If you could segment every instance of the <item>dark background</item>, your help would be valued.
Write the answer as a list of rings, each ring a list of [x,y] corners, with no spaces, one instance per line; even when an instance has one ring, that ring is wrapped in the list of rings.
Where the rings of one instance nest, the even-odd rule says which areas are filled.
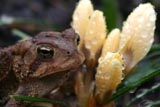
[[[36,34],[41,31],[50,30],[62,31],[63,30],[70,27],[70,24],[72,19],[72,15],[78,0],[1,0],[0,3],[0,46],[3,47],[13,44],[18,40],[21,39],[14,35],[13,36],[12,30],[16,28],[17,29],[21,30],[32,36]],[[155,41],[159,43],[159,38],[160,30],[159,32],[160,20],[160,1],[158,0],[91,0],[94,5],[95,9],[99,9],[103,11],[107,21],[107,27],[111,30],[116,27],[122,28],[121,27],[122,23],[126,18],[131,11],[141,3],[150,2],[155,6],[155,10],[157,11],[157,18],[156,37]],[[15,22],[11,24],[3,24],[2,19],[6,19],[6,17],[13,18],[15,19]]]
[[[14,29],[17,29],[30,35],[33,36],[40,32],[41,31],[54,30],[58,31],[62,31],[67,28],[69,28],[72,20],[72,15],[76,5],[79,0],[0,0],[0,47],[5,47],[13,44],[17,42],[17,41],[21,39],[15,34],[13,32]],[[159,45],[160,39],[160,29],[159,31],[160,25],[160,0],[92,0],[95,9],[99,9],[103,11],[106,18],[107,23],[107,27],[110,32],[113,28],[117,27],[121,29],[122,25],[122,23],[127,17],[134,8],[135,8],[141,3],[151,2],[155,7],[155,9],[157,13],[156,30],[155,35],[155,43]],[[160,77],[156,77],[152,81],[145,84],[139,87],[139,90],[142,90],[144,87],[147,88],[151,86],[155,83],[160,81]],[[123,97],[123,99],[128,99],[129,101],[130,95],[133,99],[137,92],[139,91],[133,91],[133,93],[131,93]],[[152,99],[159,98],[159,92],[155,92],[150,96],[146,97]],[[8,24],[3,22],[4,18],[6,20],[7,18],[12,19],[14,19],[14,22]],[[121,107],[122,103],[127,101],[120,101],[122,100],[118,101],[121,102],[118,107]],[[139,107],[136,105],[135,103],[135,107]],[[145,101],[147,100],[142,100]]]

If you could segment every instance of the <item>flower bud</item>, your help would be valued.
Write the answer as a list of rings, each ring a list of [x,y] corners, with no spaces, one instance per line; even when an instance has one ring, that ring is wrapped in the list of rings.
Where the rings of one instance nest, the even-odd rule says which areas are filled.
[[[94,59],[97,52],[97,51],[101,49],[105,39],[106,35],[106,26],[104,17],[102,12],[97,10],[95,11],[94,12],[91,17],[89,23],[85,36],[84,43],[85,41],[85,47],[88,51],[89,49],[90,55],[90,59]]]
[[[120,37],[120,30],[118,29],[113,29],[108,35],[108,36],[105,41],[103,47],[102,52],[102,56],[103,56],[108,52],[117,52],[119,47]]]
[[[76,33],[78,33],[80,36],[80,40],[81,38],[80,42],[80,46],[83,45],[84,37],[88,26],[89,20],[89,18],[93,12],[93,5],[92,5],[90,0],[80,0],[80,1],[77,6],[75,10],[72,19],[73,17],[73,21],[72,24],[71,24],[74,29],[75,29]]]
[[[123,56],[124,60],[125,68],[126,66],[125,74],[128,74],[129,71],[146,55],[150,49],[152,45],[154,37],[155,24],[156,18],[156,14],[154,10],[152,5],[149,3],[145,3],[147,4],[142,4],[137,7],[128,17],[126,22],[124,23],[121,35],[120,46],[119,50]]]
[[[95,84],[96,82],[96,94],[102,101],[108,91],[111,94],[115,91],[117,87],[121,82],[121,81],[123,78],[122,68],[123,69],[122,63],[122,59],[119,53],[113,53],[109,52],[104,56],[99,58],[99,64],[97,70],[95,80],[96,78]]]

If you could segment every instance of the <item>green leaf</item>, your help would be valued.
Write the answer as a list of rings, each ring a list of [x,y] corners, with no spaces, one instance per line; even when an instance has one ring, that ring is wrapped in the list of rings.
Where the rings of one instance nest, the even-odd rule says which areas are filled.
[[[116,28],[118,24],[117,25],[117,21],[118,17],[117,19],[118,15],[117,17],[118,13],[117,4],[117,0],[102,0],[102,4],[101,2],[102,5],[102,9],[106,18],[107,25],[107,29],[110,31],[114,28]]]
[[[158,52],[160,52],[160,44],[154,44],[151,49],[149,53]]]
[[[41,102],[50,103],[57,104],[63,107],[70,107],[65,103],[60,101],[48,99],[46,98],[41,98],[37,97],[25,96],[11,95],[10,97],[18,100],[22,100],[36,102]]]

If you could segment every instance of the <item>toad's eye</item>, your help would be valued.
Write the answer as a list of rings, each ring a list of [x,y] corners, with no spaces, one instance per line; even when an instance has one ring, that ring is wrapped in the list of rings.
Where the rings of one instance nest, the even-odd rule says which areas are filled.
[[[38,46],[36,52],[37,50],[38,57],[42,58],[43,59],[49,59],[53,58],[54,54],[54,50],[52,46],[45,44],[41,45]]]
[[[80,38],[78,34],[75,36],[77,36],[75,40],[75,44],[78,45],[79,45],[80,41]]]

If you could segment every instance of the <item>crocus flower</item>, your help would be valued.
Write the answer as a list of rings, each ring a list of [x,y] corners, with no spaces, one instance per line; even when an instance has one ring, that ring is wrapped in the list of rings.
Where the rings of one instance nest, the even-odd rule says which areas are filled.
[[[88,0],[81,0],[78,5],[74,13],[73,18],[72,26],[80,36],[82,40],[80,46],[84,46],[89,52],[89,58],[94,59],[98,50],[102,50],[101,55],[98,60],[98,65],[95,77],[95,86],[96,90],[95,92],[95,96],[98,101],[99,102],[103,103],[103,100],[110,96],[115,91],[117,87],[121,82],[121,81],[124,77],[132,72],[134,67],[138,64],[139,61],[143,59],[150,49],[152,45],[154,37],[155,24],[156,18],[156,14],[153,7],[150,3],[142,4],[141,4],[129,15],[127,19],[123,24],[122,30],[121,32],[118,28],[114,29],[109,33],[107,38],[107,32],[103,15],[103,12],[96,10],[94,12],[91,2]]]
[[[93,10],[93,7],[90,1],[91,0],[81,0],[77,6],[77,7],[74,12],[73,17],[73,19],[72,26],[75,30],[80,36],[81,41],[80,43],[80,47],[85,46],[82,48],[85,48],[88,52],[89,55],[84,55],[87,56],[86,59],[95,59],[97,52],[101,49],[106,36],[106,26],[104,17],[102,12],[98,10]]]
[[[108,92],[112,93],[117,87],[121,82],[122,78],[123,80],[123,75],[128,75],[140,60],[147,54],[151,47],[152,46],[154,33],[156,16],[155,12],[152,5],[149,3],[145,4],[142,4],[137,7],[128,17],[122,28],[122,32],[120,33],[118,29],[114,29],[109,35],[104,44],[102,51],[102,55],[99,59],[99,63],[96,75],[96,85],[97,93],[101,95],[101,96],[106,94]],[[112,56],[119,55],[120,58],[114,57]],[[111,52],[113,53],[111,55],[110,51]],[[108,80],[105,78],[109,78]],[[110,66],[112,67],[107,67]]]

